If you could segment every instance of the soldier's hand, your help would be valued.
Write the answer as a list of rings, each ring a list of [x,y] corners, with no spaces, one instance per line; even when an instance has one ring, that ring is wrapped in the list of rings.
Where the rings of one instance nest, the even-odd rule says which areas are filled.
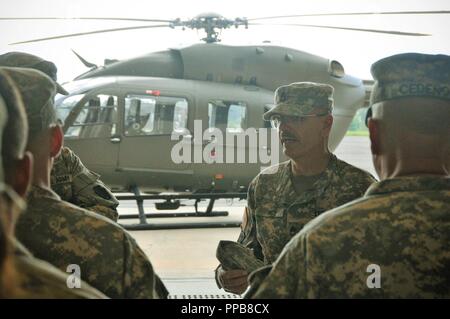
[[[238,294],[242,294],[247,289],[248,285],[247,278],[249,274],[244,270],[232,269],[234,270],[224,270],[221,266],[217,270],[217,275],[218,279],[222,286],[225,291],[232,293]]]

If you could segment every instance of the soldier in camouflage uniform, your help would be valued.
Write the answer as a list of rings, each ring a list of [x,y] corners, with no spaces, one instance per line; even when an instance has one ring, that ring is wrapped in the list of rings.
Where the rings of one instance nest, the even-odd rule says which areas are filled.
[[[368,119],[374,166],[381,180],[370,187],[363,198],[325,213],[310,223],[291,240],[275,263],[268,276],[260,283],[256,272],[248,295],[257,298],[450,298],[450,63],[450,56],[409,53],[396,55],[378,61],[372,67],[372,74],[375,80]]]
[[[5,159],[8,180],[23,196],[31,181],[30,177],[25,177],[31,166],[31,162],[28,161],[29,154],[24,154],[25,141],[16,140],[25,136],[27,129],[25,111],[13,82],[0,68],[0,148],[1,152],[0,163],[0,298],[106,298],[103,294],[81,281],[81,287],[76,289],[70,289],[67,285],[68,274],[43,261],[34,258],[14,237],[14,225],[18,216],[25,206],[23,199],[8,185],[3,184],[3,170],[4,166],[1,160]],[[9,110],[10,116],[6,119]],[[28,159],[22,161],[24,157]]]
[[[279,131],[279,136],[283,146],[283,151],[290,160],[264,170],[250,184],[247,197],[248,205],[245,211],[242,229],[238,242],[252,250],[256,258],[263,260],[267,264],[274,262],[286,243],[310,221],[325,211],[346,203],[362,196],[371,183],[375,181],[370,174],[336,158],[328,149],[328,139],[332,123],[333,89],[330,85],[306,82],[299,82],[278,88],[275,93],[275,107],[263,115],[265,120],[270,120]],[[223,270],[220,265],[216,272],[217,285],[230,292],[241,293],[247,286],[247,271],[239,270]]]
[[[114,221],[118,221],[118,216],[117,207],[119,202],[107,187],[102,182],[99,175],[91,171],[85,167],[79,158],[72,150],[67,147],[63,147],[59,156],[55,159],[51,173],[51,188],[60,196],[62,200],[67,201],[81,207],[97,213]]]
[[[16,231],[18,239],[37,257],[47,261],[64,271],[73,263],[80,267],[82,279],[108,296],[114,298],[167,298],[167,291],[159,278],[154,272],[152,264],[130,234],[117,224],[104,217],[63,201],[50,188],[50,173],[52,161],[60,152],[63,136],[61,128],[57,120],[53,105],[55,86],[51,79],[41,72],[35,70],[22,68],[3,68],[16,82],[22,95],[27,114],[29,129],[27,149],[34,155],[33,184],[27,200],[28,208],[18,221]]]
[[[60,156],[55,159],[53,168],[51,174],[51,187],[63,200],[92,211],[109,218],[114,221],[117,221],[118,217],[117,207],[119,203],[115,197],[99,178],[100,176],[86,168],[78,157],[67,147],[63,147]],[[31,54],[20,52],[10,52],[0,56],[0,66],[32,68],[41,71],[54,80],[57,88],[57,92],[64,95],[69,94],[63,87],[56,82],[57,78],[57,69],[54,63],[50,62]]]

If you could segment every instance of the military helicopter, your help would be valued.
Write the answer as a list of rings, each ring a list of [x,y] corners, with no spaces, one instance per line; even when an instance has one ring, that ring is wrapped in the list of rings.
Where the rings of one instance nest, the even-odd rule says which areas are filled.
[[[145,218],[159,215],[144,213],[142,201],[146,199],[165,200],[156,205],[156,209],[178,209],[181,199],[195,199],[196,216],[200,216],[197,205],[199,200],[210,199],[205,215],[213,216],[214,200],[221,198],[245,198],[248,184],[264,167],[286,160],[278,145],[277,133],[261,115],[273,106],[273,93],[277,87],[294,82],[306,81],[328,83],[335,88],[334,122],[329,143],[330,149],[334,150],[343,138],[356,111],[366,104],[371,84],[346,74],[340,62],[293,49],[269,44],[241,46],[221,45],[218,30],[263,25],[257,21],[315,15],[295,15],[257,18],[253,19],[241,18],[230,20],[216,13],[206,13],[189,20],[132,19],[112,18],[76,18],[91,20],[121,20],[165,23],[104,30],[50,37],[19,42],[14,44],[36,42],[99,33],[147,28],[176,28],[205,30],[204,43],[152,53],[128,60],[105,60],[105,66],[97,66],[75,53],[90,70],[65,85],[69,95],[59,97],[56,102],[57,112],[64,121],[65,143],[79,155],[85,165],[100,174],[103,180],[115,191],[132,191],[135,196],[120,196],[119,199],[137,199],[141,224],[135,227],[148,230]],[[427,36],[428,34],[301,24],[285,24],[296,26],[329,28],[410,36]],[[442,14],[450,11],[423,11],[419,12],[380,12],[377,14]],[[373,14],[372,13],[340,13],[336,15]],[[37,18],[42,19],[66,19],[62,18]]]

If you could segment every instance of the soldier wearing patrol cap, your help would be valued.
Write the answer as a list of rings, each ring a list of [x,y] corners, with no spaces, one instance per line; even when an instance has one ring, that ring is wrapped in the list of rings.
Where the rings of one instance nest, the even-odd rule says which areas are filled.
[[[409,53],[391,56],[374,63],[371,70],[375,80],[368,119],[374,166],[381,180],[370,187],[363,198],[325,213],[310,223],[291,240],[275,263],[274,267],[259,287],[255,284],[248,296],[258,298],[450,298],[450,93],[450,56]]]
[[[80,288],[70,289],[67,285],[68,274],[63,272],[46,262],[37,259],[14,238],[14,226],[18,216],[25,206],[24,198],[30,182],[31,155],[25,152],[25,138],[28,127],[27,127],[25,111],[19,94],[12,79],[0,67],[0,148],[1,152],[0,161],[0,298],[105,298],[104,295],[84,282],[80,281]]]
[[[79,158],[72,150],[67,147],[63,147],[60,155],[55,159],[51,174],[51,185],[53,190],[64,200],[97,213],[109,218],[114,221],[117,221],[118,217],[117,207],[119,202],[111,192],[100,179],[99,175],[91,171],[85,167]],[[63,87],[56,82],[57,78],[57,69],[54,63],[45,60],[37,56],[31,54],[20,52],[10,52],[0,56],[0,66],[32,68],[41,71],[54,80],[57,89],[57,93],[67,95],[68,93]]]
[[[332,124],[333,89],[330,85],[310,82],[301,82],[279,87],[275,93],[275,106],[264,115],[264,119],[270,120],[278,130],[284,153],[291,159],[262,171],[251,183],[248,192],[248,204],[245,211],[238,242],[253,251],[255,257],[270,265],[275,260],[287,242],[311,220],[325,211],[341,205],[362,196],[371,183],[375,181],[370,174],[338,159],[328,150],[328,139]],[[248,271],[240,269],[225,269],[220,265],[216,271],[216,279],[218,286],[230,292],[241,293],[247,288]]]
[[[63,201],[50,188],[50,172],[53,160],[60,152],[63,136],[61,128],[55,114],[53,103],[56,89],[52,80],[40,71],[22,68],[3,68],[2,70],[15,82],[22,97],[29,125],[27,148],[34,156],[32,186],[27,199],[28,207],[17,222],[16,233],[19,240],[37,257],[51,263],[65,272],[69,265],[78,265],[82,279],[111,298],[166,298],[168,293],[165,287],[154,271],[148,258],[128,232],[117,224],[104,217]]]

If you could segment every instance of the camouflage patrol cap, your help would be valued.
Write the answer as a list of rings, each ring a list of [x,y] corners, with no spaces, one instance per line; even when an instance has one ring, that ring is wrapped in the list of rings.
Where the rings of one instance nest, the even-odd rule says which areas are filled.
[[[222,266],[225,270],[238,269],[246,270],[249,274],[250,273],[263,266],[264,266],[264,262],[256,258],[251,249],[248,248],[236,242],[224,240],[221,240],[218,245],[216,252],[216,256]]]
[[[14,81],[21,96],[27,115],[29,130],[29,136],[38,133],[44,129],[49,127],[53,124],[58,124],[58,122],[54,108],[54,97],[56,93],[56,88],[53,80],[43,73],[37,70],[26,68],[5,68],[0,69]]]
[[[444,55],[434,55],[415,53],[406,53],[391,56],[380,60],[373,64],[371,68],[371,72],[375,81],[374,87],[371,96],[370,105],[380,102],[405,97],[432,97],[441,99],[450,100],[450,56]]]
[[[47,61],[37,56],[30,54],[22,52],[9,52],[0,56],[0,66],[30,68],[38,70],[44,73],[52,79],[56,83],[57,92],[64,95],[68,95],[68,93],[62,86],[57,83],[57,67],[53,62]]]
[[[289,116],[308,116],[316,114],[327,114],[331,113],[333,105],[333,94],[334,90],[332,86],[326,84],[310,82],[298,82],[279,87],[275,92],[275,106],[263,115],[264,120],[270,120],[270,116],[277,114]]]

